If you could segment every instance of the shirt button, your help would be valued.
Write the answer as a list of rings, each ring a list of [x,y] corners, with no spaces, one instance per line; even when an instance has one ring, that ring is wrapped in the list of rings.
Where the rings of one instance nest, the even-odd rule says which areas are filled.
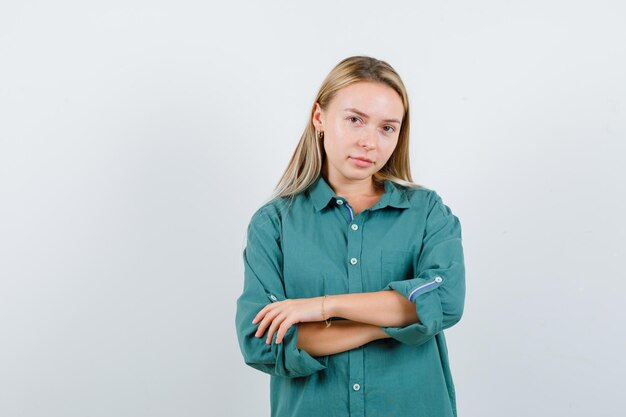
[[[277,299],[276,296],[272,295],[270,295],[270,299],[274,301],[278,300]]]
[[[439,282],[438,283],[442,282],[442,278],[438,276],[435,278],[435,282]]]
[[[343,201],[338,199],[337,202],[338,205],[342,205],[343,203]]]
[[[358,262],[356,258],[351,258],[350,262],[354,265],[355,264]]]
[[[356,382],[353,386],[353,388],[355,391],[359,391],[360,389],[360,385],[357,383]]]
[[[351,226],[352,230],[356,230],[355,231],[358,229],[358,225],[356,224],[352,224]]]

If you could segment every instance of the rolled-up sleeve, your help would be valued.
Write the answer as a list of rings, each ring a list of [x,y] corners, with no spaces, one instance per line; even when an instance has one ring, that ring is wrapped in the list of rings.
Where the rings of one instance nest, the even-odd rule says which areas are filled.
[[[258,312],[269,303],[286,299],[283,282],[282,265],[282,254],[280,238],[280,216],[268,206],[264,206],[253,215],[247,230],[247,244],[243,251],[244,273],[243,291],[237,300],[237,305],[235,322],[239,346],[246,364],[267,374],[288,377],[300,377],[310,375],[327,367],[328,356],[314,357],[297,347],[298,328],[297,324],[290,326],[279,345],[275,343],[277,335],[275,332],[271,344],[266,344],[267,330],[261,338],[254,336],[260,323],[253,324],[252,321]]]
[[[419,322],[402,327],[382,327],[387,334],[398,341],[412,345],[421,345],[443,330],[452,326],[460,320],[464,310],[465,290],[465,270],[461,226],[459,220],[443,202],[440,196],[434,190],[427,217],[422,245],[417,265],[417,274],[414,278],[389,282],[384,289],[397,291],[415,304]]]

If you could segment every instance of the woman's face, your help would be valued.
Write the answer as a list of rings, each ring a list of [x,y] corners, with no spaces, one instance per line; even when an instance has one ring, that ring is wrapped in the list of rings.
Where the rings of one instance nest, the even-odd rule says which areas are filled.
[[[404,109],[401,98],[393,89],[383,83],[371,82],[357,82],[342,88],[331,101],[325,111],[316,103],[313,118],[313,122],[317,130],[324,132],[323,144],[325,148],[328,179],[332,182],[342,183],[367,179],[385,165],[396,147],[404,113]],[[358,158],[371,160],[371,162],[364,161]]]

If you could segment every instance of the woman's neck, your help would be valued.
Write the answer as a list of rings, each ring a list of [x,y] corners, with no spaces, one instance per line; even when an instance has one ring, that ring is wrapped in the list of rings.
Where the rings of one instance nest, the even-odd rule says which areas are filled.
[[[382,195],[384,192],[384,188],[377,186],[372,176],[369,177],[362,180],[350,181],[342,180],[331,178],[327,175],[325,175],[325,180],[337,195],[347,198],[351,197],[356,198],[369,198]]]

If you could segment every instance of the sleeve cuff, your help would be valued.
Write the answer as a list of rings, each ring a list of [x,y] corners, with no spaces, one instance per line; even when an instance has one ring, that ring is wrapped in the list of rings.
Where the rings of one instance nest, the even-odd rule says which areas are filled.
[[[277,360],[276,365],[277,369],[288,369],[293,377],[310,375],[316,372],[327,368],[328,364],[328,356],[313,357],[309,353],[302,349],[297,348],[298,327],[297,324],[291,326],[285,334],[281,343],[277,345],[275,341],[278,334],[274,333],[272,343],[272,350],[278,350],[278,352],[271,352],[276,354]]]
[[[419,345],[427,341],[442,330],[442,326],[443,314],[441,300],[438,292],[433,290],[440,286],[444,278],[440,275],[434,275],[429,278],[417,278],[406,280],[390,282],[383,290],[387,290],[391,289],[397,291],[411,301],[415,303],[417,315],[420,321],[403,327],[381,327],[387,334],[398,341],[412,345]]]

